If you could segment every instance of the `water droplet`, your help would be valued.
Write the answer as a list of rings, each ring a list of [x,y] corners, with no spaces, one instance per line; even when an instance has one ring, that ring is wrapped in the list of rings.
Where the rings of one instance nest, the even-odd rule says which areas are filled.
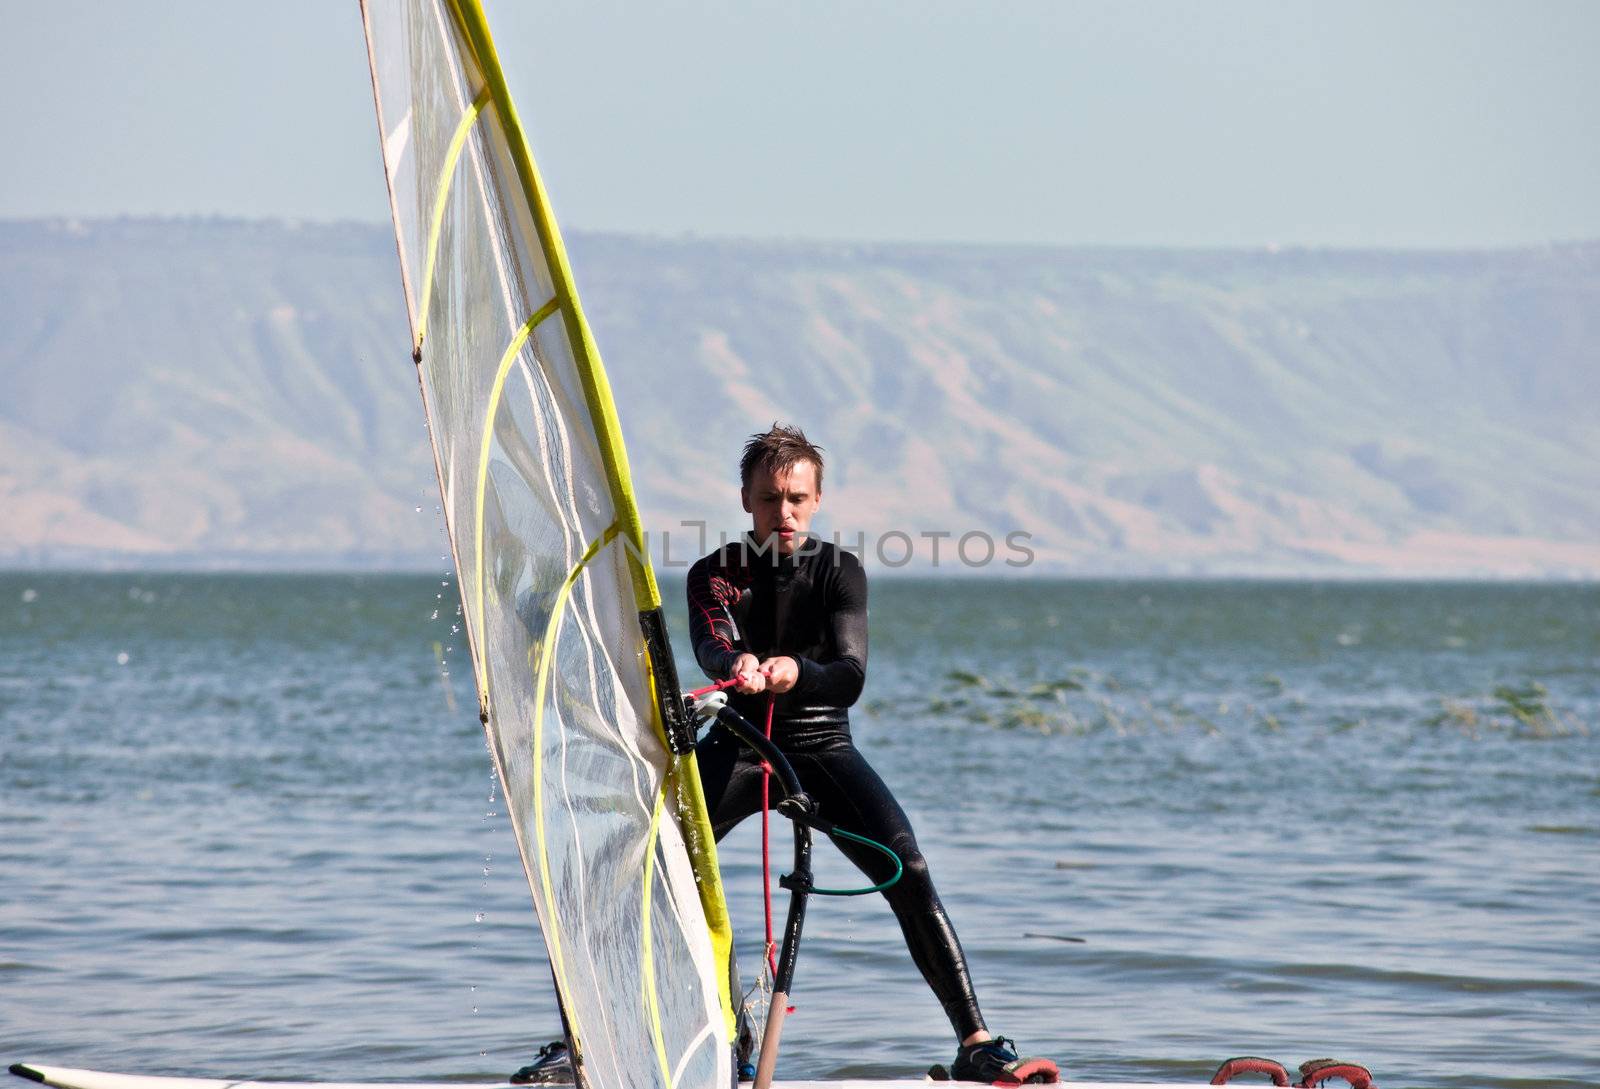
[[[118,653],[116,660],[119,665],[126,665],[130,660],[130,656],[126,651]]]
[[[485,918],[485,912],[480,911],[475,914],[475,922],[482,923]],[[473,987],[474,991],[477,988]]]
[[[420,513],[422,512],[422,507],[420,506],[416,506],[415,508],[415,512]]]
[[[439,612],[436,608],[429,619],[433,620],[437,620],[439,616]]]
[[[30,603],[37,600],[38,594],[36,590],[31,588],[26,588],[21,595],[21,599],[23,603]]]

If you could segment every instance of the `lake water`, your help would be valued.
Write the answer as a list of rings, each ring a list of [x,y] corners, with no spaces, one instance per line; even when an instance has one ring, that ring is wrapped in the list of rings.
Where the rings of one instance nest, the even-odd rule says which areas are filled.
[[[877,581],[868,689],[854,722],[858,741],[905,803],[969,955],[989,1023],[1083,1079],[1205,1079],[1226,1056],[1263,1053],[1290,1065],[1325,1054],[1366,1063],[1384,1086],[1530,1087],[1600,1085],[1600,587],[1572,585]],[[540,940],[510,832],[498,809],[447,577],[10,573],[0,585],[0,1059],[218,1077],[477,1080],[502,1077],[559,1032]],[[948,1026],[909,961],[886,907],[873,899],[813,902],[780,1075],[912,1077],[952,1054]],[[753,821],[723,847],[745,964],[760,956],[758,845]],[[855,882],[835,852],[819,846],[819,883]]]

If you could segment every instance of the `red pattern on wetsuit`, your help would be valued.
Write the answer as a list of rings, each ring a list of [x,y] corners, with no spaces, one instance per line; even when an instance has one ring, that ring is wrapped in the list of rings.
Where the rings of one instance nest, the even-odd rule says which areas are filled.
[[[743,652],[735,644],[741,637],[733,617],[741,598],[752,584],[753,575],[746,563],[728,564],[726,560],[730,554],[743,555],[740,551],[724,549],[719,555],[725,560],[714,573],[702,564],[696,564],[690,573],[686,589],[690,610],[691,640],[698,648],[708,636],[726,656],[716,679],[724,679],[731,674],[732,665]]]

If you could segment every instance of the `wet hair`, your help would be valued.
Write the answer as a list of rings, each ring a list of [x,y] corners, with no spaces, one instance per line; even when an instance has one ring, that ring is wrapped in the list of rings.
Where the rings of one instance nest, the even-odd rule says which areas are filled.
[[[750,436],[744,446],[740,464],[742,486],[747,488],[756,472],[761,469],[775,474],[791,470],[799,461],[810,461],[815,467],[817,492],[821,492],[823,472],[822,448],[811,443],[799,428],[775,422],[770,430]]]

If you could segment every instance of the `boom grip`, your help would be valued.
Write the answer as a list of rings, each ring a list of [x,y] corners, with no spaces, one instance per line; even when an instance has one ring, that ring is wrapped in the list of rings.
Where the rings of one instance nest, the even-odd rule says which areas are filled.
[[[805,796],[797,774],[790,763],[776,745],[751,723],[731,707],[725,705],[716,712],[716,721],[751,748],[771,767],[783,790],[786,801],[792,799],[799,805],[803,799],[803,808],[808,814],[813,808],[809,799]]]
[[[695,728],[679,695],[679,681],[662,610],[659,606],[639,613],[639,620],[655,681],[655,693],[669,749],[676,755],[686,755],[694,749]]]

